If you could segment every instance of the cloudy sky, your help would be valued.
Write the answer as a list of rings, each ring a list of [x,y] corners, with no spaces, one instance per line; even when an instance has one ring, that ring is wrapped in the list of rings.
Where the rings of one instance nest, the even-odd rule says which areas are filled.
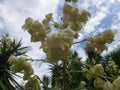
[[[2,36],[6,33],[9,33],[11,38],[14,38],[18,40],[23,39],[23,41],[22,41],[24,46],[31,46],[31,48],[27,55],[29,55],[35,58],[44,58],[45,56],[46,55],[42,52],[43,51],[38,49],[40,45],[40,43],[31,43],[30,40],[30,35],[22,30],[21,27],[24,23],[25,18],[30,17],[34,18],[32,19],[37,19],[41,20],[43,19],[45,14],[53,12],[52,13],[54,14],[54,18],[59,21],[60,19],[61,14],[62,10],[62,6],[64,2],[64,0],[0,0],[0,36]],[[75,4],[76,3],[72,3],[73,5],[77,7],[81,10],[84,9],[88,10],[91,14],[91,18],[89,20],[80,32],[80,36],[79,40],[81,40],[85,38],[96,34],[101,32],[107,28],[110,28],[114,31],[112,32],[117,32],[116,37],[115,35],[115,40],[110,46],[109,50],[111,50],[117,46],[119,43],[120,45],[120,7],[120,0],[78,0],[79,2]],[[84,54],[80,52],[84,49],[76,47],[74,50],[78,50],[79,55],[81,56],[85,55]],[[40,67],[47,67],[44,65]],[[43,69],[43,74],[45,73]],[[35,71],[38,72],[39,74],[39,71]],[[82,44],[81,46],[82,48]],[[80,47],[80,44],[79,46]]]

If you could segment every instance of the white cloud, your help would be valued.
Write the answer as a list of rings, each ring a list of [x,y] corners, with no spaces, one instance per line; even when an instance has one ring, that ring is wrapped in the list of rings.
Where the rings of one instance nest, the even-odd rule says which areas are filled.
[[[4,28],[1,22],[0,24],[0,29],[2,30]]]
[[[98,8],[105,2],[107,1],[105,0],[91,0],[91,3],[97,7]]]
[[[51,73],[49,67],[50,69],[49,65],[51,64],[45,63],[42,64],[38,63],[34,63],[32,64],[34,69],[35,74],[39,76],[41,78],[43,78],[43,75],[49,75],[49,77]],[[37,69],[36,70],[36,68],[37,68]],[[38,68],[39,68],[39,69],[38,70]]]
[[[78,54],[79,57],[82,58],[82,61],[85,61],[87,57],[86,53],[85,53],[84,49],[80,48],[76,50]]]
[[[101,20],[107,16],[107,12],[104,12],[108,9],[105,7],[100,10],[102,11],[97,12],[95,15],[91,17],[87,23],[84,28],[84,31],[87,33],[89,33],[95,30],[96,26],[99,26],[97,25],[101,24]]]
[[[105,22],[100,22],[103,20],[109,15],[112,14],[111,11],[111,6],[115,4],[115,1],[113,0],[94,0],[88,1],[90,0],[84,0],[84,2],[80,5],[82,5],[81,9],[82,7],[84,9],[85,8],[84,5],[86,5],[87,9],[91,14],[91,17],[86,24],[83,29],[84,29],[84,33],[88,34],[92,32],[92,31],[96,31],[97,30],[99,25]],[[102,30],[102,26],[101,29],[99,30]]]

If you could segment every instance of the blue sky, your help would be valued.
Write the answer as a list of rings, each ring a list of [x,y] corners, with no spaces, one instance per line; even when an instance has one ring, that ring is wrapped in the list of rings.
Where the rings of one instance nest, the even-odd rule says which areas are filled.
[[[21,29],[21,27],[24,23],[25,18],[30,17],[31,17],[34,19],[39,19],[40,21],[44,18],[45,14],[50,13],[52,12],[54,15],[54,19],[59,21],[62,14],[61,15],[62,6],[64,2],[64,0],[0,0],[0,36],[1,36],[6,33],[6,32],[10,34],[10,37],[19,40],[22,38],[23,38],[23,42],[22,40],[24,46],[31,46],[31,50],[28,53],[28,55],[32,56],[34,58],[44,58],[45,56],[45,54],[39,49],[40,43],[31,43],[30,41],[30,37],[29,33],[25,32]],[[79,41],[85,38],[85,37],[89,37],[92,35],[94,35],[101,32],[107,28],[111,28],[115,33],[117,30],[117,33],[115,37],[115,41],[110,45],[109,46],[109,51],[110,51],[116,47],[117,47],[118,44],[120,44],[120,28],[120,0],[77,0],[80,1],[76,4],[72,3],[74,5],[80,9],[80,10],[84,9],[88,10],[91,14],[91,17],[80,32],[80,36],[78,40],[76,41]],[[77,50],[80,56],[84,56],[85,53],[83,53],[83,48],[76,46],[76,49],[75,47],[71,47],[75,50]],[[45,69],[40,69],[43,71],[43,75],[45,73],[44,70]],[[44,65],[40,67],[46,67],[47,69],[46,65],[42,64]],[[39,73],[39,71],[35,71],[38,73]]]

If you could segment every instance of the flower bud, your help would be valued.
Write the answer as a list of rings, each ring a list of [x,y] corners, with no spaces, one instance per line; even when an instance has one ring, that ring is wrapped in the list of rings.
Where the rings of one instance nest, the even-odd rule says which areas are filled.
[[[29,28],[33,21],[34,20],[30,17],[29,17],[25,20],[25,24],[21,27],[26,30],[27,29]]]
[[[97,90],[98,89],[102,90],[104,86],[105,81],[101,80],[103,79],[98,78],[94,80],[94,86]]]
[[[106,81],[104,85],[103,90],[115,90],[113,88],[113,84],[111,82],[107,81]]]
[[[90,71],[86,68],[82,68],[82,72],[84,73],[88,73]]]
[[[34,76],[30,78],[25,85],[25,90],[40,90],[40,84],[38,80],[38,77],[36,76]]]
[[[102,65],[100,64],[96,64],[96,66],[94,66],[94,74],[99,76],[103,76],[104,74],[104,69]]]
[[[59,24],[56,22],[54,22],[54,26],[55,28],[59,28]]]
[[[68,27],[68,23],[65,23],[61,24],[59,28],[62,30]]]
[[[107,30],[106,30],[101,34],[104,38],[104,39],[107,43],[111,43],[114,39],[114,33],[109,29]]]
[[[113,81],[113,84],[116,89],[116,90],[120,90],[120,75],[118,78]]]
[[[8,60],[8,63],[11,65],[15,64],[16,62],[17,64],[17,58],[13,55],[11,55]]]
[[[84,88],[86,84],[86,82],[85,81],[81,81],[80,83],[80,87]]]
[[[49,21],[50,21],[54,18],[52,18],[52,13],[50,13],[46,15],[46,19]]]

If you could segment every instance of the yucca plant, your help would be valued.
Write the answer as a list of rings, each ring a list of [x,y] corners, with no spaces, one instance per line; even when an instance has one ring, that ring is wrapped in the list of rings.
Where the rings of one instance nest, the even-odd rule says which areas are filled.
[[[57,87],[62,89],[63,90],[69,90],[77,88],[80,84],[80,83],[83,79],[84,78],[81,72],[82,68],[82,64],[80,60],[82,60],[77,56],[79,55],[75,52],[72,56],[71,54],[70,61],[67,63],[62,62],[60,63],[55,63],[51,65],[49,66],[51,66],[50,69],[52,74],[51,76],[52,88],[56,88]]]
[[[21,40],[18,42],[15,41],[17,40],[13,40],[13,41],[7,37],[3,37],[2,39],[1,37],[0,44],[0,90],[15,90],[16,87],[21,88],[22,88],[17,81],[16,79],[15,81],[15,76],[19,76],[13,72],[10,68],[10,66],[8,62],[9,57],[12,55],[18,56],[23,55],[25,55],[26,51],[24,50],[28,47],[22,47]]]
[[[42,88],[45,90],[48,90],[50,88],[48,87],[50,83],[50,79],[49,76],[45,75],[44,74],[42,81],[40,82],[44,85],[43,86]]]

